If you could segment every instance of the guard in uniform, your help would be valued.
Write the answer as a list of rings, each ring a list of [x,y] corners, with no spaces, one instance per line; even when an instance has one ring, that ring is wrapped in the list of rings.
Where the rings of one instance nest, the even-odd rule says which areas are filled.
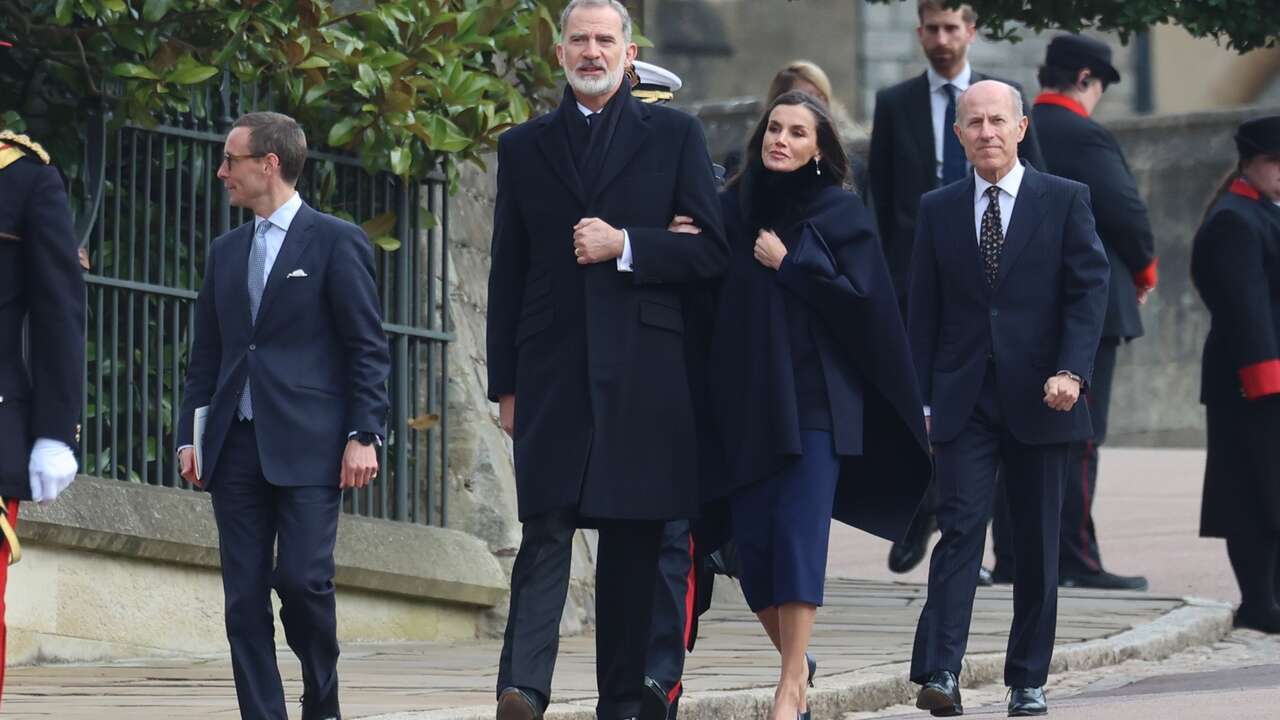
[[[19,501],[51,502],[74,480],[78,466],[75,455],[83,397],[85,294],[78,249],[68,198],[62,179],[46,152],[29,138],[0,129],[0,495],[3,512],[0,519],[0,679],[3,688],[4,647],[3,598],[8,566],[20,558],[20,547],[15,533]]]
[[[1230,177],[1211,206],[1193,242],[1191,265],[1193,282],[1210,312],[1211,323],[1203,354],[1201,400],[1207,410],[1207,453],[1200,536],[1225,538],[1229,558],[1243,597],[1235,616],[1235,625],[1270,633],[1280,633],[1280,614],[1277,565],[1280,561],[1280,413],[1280,141],[1280,116],[1270,116],[1242,123],[1235,136],[1239,157],[1239,171]]]
[[[701,593],[699,583],[711,583],[711,575],[699,556],[688,520],[675,520],[664,526],[655,590],[648,659],[646,665],[646,686],[649,692],[645,699],[643,720],[675,719],[683,690],[682,679],[685,653],[692,650],[696,639],[697,622],[700,596],[709,602],[709,592]],[[641,61],[635,61],[628,70],[633,96],[646,103],[663,104],[671,101],[682,86],[680,78],[664,68]],[[709,288],[705,295],[699,290],[691,290],[687,303],[694,306],[687,309],[685,335],[690,368],[706,368],[706,346],[710,336],[710,313],[697,313],[697,307],[708,307],[711,297]],[[717,181],[723,182],[723,170],[716,166]],[[702,394],[694,388],[695,407]],[[699,321],[706,321],[706,326],[698,328]]]

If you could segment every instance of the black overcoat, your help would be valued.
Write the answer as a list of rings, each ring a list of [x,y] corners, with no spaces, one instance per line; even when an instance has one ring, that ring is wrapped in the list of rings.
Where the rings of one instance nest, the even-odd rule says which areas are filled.
[[[1097,232],[1107,253],[1111,268],[1108,305],[1103,328],[1103,337],[1129,340],[1143,335],[1135,278],[1154,272],[1154,240],[1146,206],[1118,143],[1110,132],[1099,123],[1071,108],[1039,99],[1030,116],[1041,140],[1047,172],[1086,184],[1089,188]]]
[[[694,411],[684,337],[687,294],[693,285],[721,276],[728,261],[706,141],[696,118],[673,109],[638,102],[629,96],[624,82],[617,120],[596,184],[585,187],[579,178],[568,136],[569,113],[579,112],[570,93],[559,109],[509,130],[500,140],[488,304],[487,351],[489,398],[515,394],[514,448],[519,517],[523,520],[555,508],[576,507],[583,518],[653,520],[692,517],[698,512],[698,461]],[[634,272],[621,272],[614,260],[580,267],[574,258],[573,228],[581,219],[597,217],[629,233]],[[675,214],[690,216],[703,232],[697,236],[666,231]]]
[[[832,517],[891,541],[900,538],[917,510],[932,473],[918,389],[910,371],[910,355],[891,280],[867,210],[856,195],[832,186],[820,190],[798,224],[775,229],[789,250],[778,272],[764,267],[752,257],[755,237],[742,217],[736,187],[721,196],[732,261],[719,296],[711,353],[711,380],[714,414],[725,456],[725,471],[708,483],[708,499],[726,496],[777,471],[789,456],[800,454],[800,437],[784,293],[794,293],[826,330],[815,334],[828,391],[835,447],[843,462]]]
[[[1239,181],[1211,207],[1195,238],[1192,253],[1192,276],[1197,289],[1210,312],[1211,324],[1203,353],[1201,401],[1208,407],[1208,448],[1200,534],[1217,538],[1267,528],[1272,532],[1280,531],[1280,458],[1276,450],[1280,432],[1280,209]]]
[[[0,496],[9,499],[31,499],[28,465],[31,447],[36,437],[58,440],[76,449],[84,388],[85,290],[67,193],[58,171],[32,152],[0,169]],[[23,321],[29,326],[30,357],[23,359]]]

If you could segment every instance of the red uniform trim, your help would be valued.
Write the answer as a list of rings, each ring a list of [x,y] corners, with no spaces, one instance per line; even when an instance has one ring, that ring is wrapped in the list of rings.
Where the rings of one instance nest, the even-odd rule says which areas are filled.
[[[1228,192],[1256,201],[1261,199],[1260,193],[1246,180],[1242,177],[1237,179],[1228,187]]]
[[[0,541],[0,699],[2,699],[4,682],[5,654],[7,627],[5,623],[5,606],[4,599],[8,576],[8,569],[11,549],[8,544]],[[17,500],[8,500],[5,509],[10,524],[13,529],[17,531],[18,508],[19,504]]]
[[[1272,359],[1243,367],[1238,372],[1246,398],[1250,400],[1254,400],[1267,395],[1280,394],[1280,359]]]
[[[1157,266],[1158,262],[1158,258],[1153,258],[1150,264],[1144,269],[1134,274],[1134,281],[1139,289],[1150,289],[1156,287],[1158,279],[1158,271]]]
[[[1089,114],[1082,104],[1060,93],[1050,92],[1042,92],[1034,101],[1034,105],[1054,105],[1065,108],[1083,117],[1088,118]]]
[[[690,532],[689,537],[689,551],[691,562],[687,577],[685,603],[685,624],[683,634],[684,643],[683,648],[688,648],[694,624],[697,594],[696,581],[697,574],[696,569],[697,558],[695,540]],[[668,703],[674,702],[682,693],[682,680],[678,680],[668,693]]]

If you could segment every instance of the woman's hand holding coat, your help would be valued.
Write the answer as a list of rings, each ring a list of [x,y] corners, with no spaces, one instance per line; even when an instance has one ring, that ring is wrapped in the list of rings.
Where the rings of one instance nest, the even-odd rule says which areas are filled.
[[[754,248],[754,258],[763,265],[772,269],[778,270],[787,253],[786,247],[775,233],[766,229],[761,229],[758,234]]]

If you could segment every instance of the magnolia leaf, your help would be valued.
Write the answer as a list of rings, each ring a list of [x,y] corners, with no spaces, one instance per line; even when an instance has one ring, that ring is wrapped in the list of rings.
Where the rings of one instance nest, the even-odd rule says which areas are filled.
[[[201,83],[218,74],[218,68],[202,65],[192,60],[188,63],[182,61],[174,71],[166,75],[166,81],[182,85],[193,85]]]
[[[360,63],[357,68],[360,81],[372,90],[376,89],[378,81],[377,76],[372,67],[364,63]]]
[[[319,55],[311,55],[297,64],[295,68],[303,70],[325,68],[331,67],[330,61]]]
[[[380,236],[372,240],[373,244],[384,251],[389,252],[394,252],[400,249],[402,245],[400,240],[391,236]]]
[[[367,235],[371,237],[378,237],[386,235],[394,230],[397,220],[397,216],[395,212],[388,212],[376,216],[364,222],[361,226]]]
[[[146,0],[143,7],[142,17],[145,21],[154,23],[162,19],[170,9],[172,5],[172,0]]]
[[[140,79],[155,80],[160,80],[160,77],[146,66],[132,63],[119,63],[111,68],[111,72],[117,76]]]
[[[341,120],[331,127],[327,137],[327,145],[335,148],[342,147],[348,144],[354,136],[358,129],[359,118],[348,117]]]

